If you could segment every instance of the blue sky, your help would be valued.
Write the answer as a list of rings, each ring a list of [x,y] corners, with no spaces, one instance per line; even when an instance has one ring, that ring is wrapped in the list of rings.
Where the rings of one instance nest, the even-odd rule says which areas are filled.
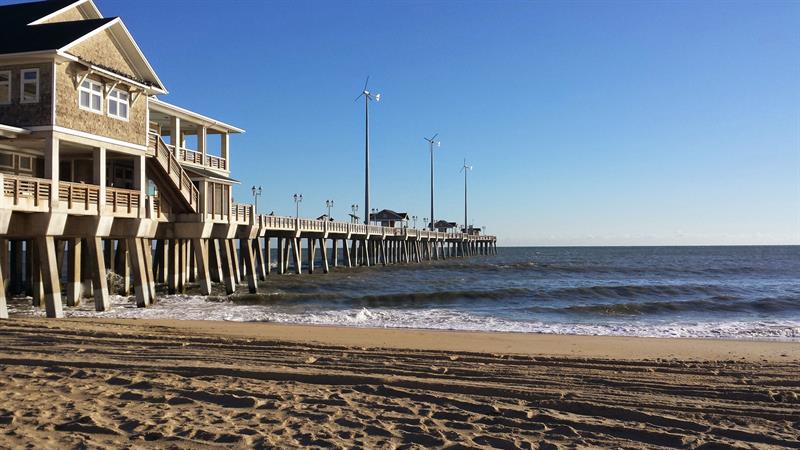
[[[577,2],[336,2],[186,1],[164,2],[96,0],[105,16],[121,16],[171,93],[165,100],[247,129],[246,134],[232,138],[232,168],[243,184],[235,191],[238,201],[248,201],[250,185],[263,185],[262,211],[293,214],[292,193],[304,194],[303,215],[322,215],[326,198],[335,200],[334,217],[344,217],[352,203],[363,203],[363,104],[353,102],[369,73],[371,88],[384,96],[371,113],[373,206],[429,216],[429,162],[425,137],[439,131],[443,143],[437,155],[437,217],[463,222],[463,177],[458,171],[464,157],[475,167],[470,179],[471,222],[499,235],[502,245],[594,245],[800,243],[800,2]]]

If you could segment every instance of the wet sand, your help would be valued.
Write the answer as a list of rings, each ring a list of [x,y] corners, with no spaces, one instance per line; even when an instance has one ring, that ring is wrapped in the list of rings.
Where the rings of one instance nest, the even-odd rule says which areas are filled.
[[[334,448],[582,448],[601,447],[654,448],[800,448],[800,343],[568,336],[317,327],[249,323],[140,320],[73,319],[67,320],[13,319],[0,322],[0,448],[230,448],[311,447]]]

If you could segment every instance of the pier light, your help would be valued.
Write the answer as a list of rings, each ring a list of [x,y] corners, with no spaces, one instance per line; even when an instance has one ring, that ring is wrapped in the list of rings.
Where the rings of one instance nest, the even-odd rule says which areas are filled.
[[[412,217],[414,229],[417,229],[417,221],[418,217],[416,215],[412,215]]]
[[[331,210],[334,205],[334,201],[332,200],[326,200],[325,205],[326,203],[327,211],[327,216],[328,220],[331,220]]]
[[[252,190],[252,194],[254,199],[254,210],[257,215],[258,209],[258,199],[262,194],[262,187],[260,186],[257,187],[254,185],[251,190]]]
[[[423,218],[423,222],[424,222],[423,226],[426,227],[428,226],[428,218]],[[431,228],[432,230],[432,225]]]
[[[303,196],[304,195],[295,193],[293,196],[294,201],[296,206],[296,218],[300,219],[299,218],[299,205],[303,200]]]

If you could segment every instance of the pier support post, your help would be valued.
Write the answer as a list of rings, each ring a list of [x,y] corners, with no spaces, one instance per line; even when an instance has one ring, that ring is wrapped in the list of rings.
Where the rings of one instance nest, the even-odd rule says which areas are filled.
[[[257,277],[254,257],[253,252],[253,246],[249,239],[240,239],[240,247],[242,254],[248,287],[249,293],[256,294],[258,290],[257,287]]]
[[[300,243],[300,238],[296,237],[292,239],[292,248],[294,259],[295,271],[297,275],[302,274],[302,265]]]
[[[177,252],[177,242],[175,239],[171,239],[165,242],[167,256],[166,273],[168,292],[170,294],[175,294],[177,291],[177,274],[178,266],[177,261],[178,257]]]
[[[43,263],[40,259],[40,254],[38,250],[39,244],[34,240],[29,240],[27,244],[27,249],[30,257],[29,276],[31,286],[32,306],[39,308],[43,307],[44,293],[44,285],[43,283],[41,267]]]
[[[243,279],[242,278],[242,268],[240,264],[240,256],[235,244],[234,239],[228,239],[229,247],[231,254],[234,273],[236,283],[241,284]]]
[[[268,277],[271,273],[271,239],[269,236],[265,236],[264,243],[264,253],[265,273]]]
[[[150,305],[150,295],[148,283],[148,278],[145,272],[147,270],[144,258],[141,240],[138,238],[127,238],[127,248],[134,280],[134,289],[137,307],[146,307]]]
[[[150,239],[144,238],[141,242],[145,266],[145,274],[147,277],[147,287],[149,292],[150,304],[155,304],[156,300],[155,281],[153,269],[153,251],[152,242]]]
[[[55,239],[51,236],[46,236],[37,238],[37,250],[39,257],[41,276],[44,286],[46,315],[50,318],[58,318],[63,317],[63,309],[61,301],[61,290],[56,256]]]
[[[236,288],[236,284],[235,267],[233,261],[233,253],[231,249],[230,239],[221,239],[219,243],[220,252],[222,263],[226,294],[230,295],[234,293]]]
[[[210,295],[211,291],[211,285],[208,256],[208,240],[196,238],[193,241],[193,245],[195,260],[197,264],[198,272],[198,281],[200,289],[202,295]]]
[[[328,255],[327,248],[327,244],[325,238],[319,238],[319,244],[321,253],[322,261],[322,265],[323,273],[327,274],[329,271]]]
[[[110,307],[110,301],[107,280],[107,275],[103,251],[102,240],[99,236],[86,239],[88,254],[87,265],[91,273],[93,288],[93,293],[96,311],[107,311]]]
[[[332,240],[332,266],[336,269],[339,265],[339,254],[337,241],[339,240],[335,238],[333,239]]]
[[[362,247],[364,260],[364,265],[367,267],[371,266],[370,265],[370,257],[368,249],[368,243],[369,241],[365,239],[362,243]]]
[[[345,255],[346,261],[345,260],[347,269],[348,268],[352,268],[352,262],[350,248],[347,243],[347,239],[342,239],[342,245],[343,251]]]
[[[255,261],[257,269],[258,279],[261,281],[266,281],[267,272],[266,270],[264,258],[264,253],[261,246],[261,239],[257,237],[253,240],[251,250],[255,257]]]
[[[68,265],[67,270],[68,274],[67,297],[67,306],[74,307],[80,305],[82,283],[81,276],[81,238],[72,238],[68,240]]]
[[[309,274],[313,274],[315,267],[315,249],[316,243],[314,238],[310,237],[307,240],[307,269]]]
[[[223,249],[221,249],[219,239],[211,239],[208,241],[209,245],[209,252],[213,251],[213,255],[210,253],[210,259],[211,281],[220,283],[224,281],[223,268],[222,261],[221,261]]]
[[[278,267],[278,274],[285,274],[286,270],[286,258],[285,247],[286,239],[281,237],[277,237]]]
[[[6,297],[5,280],[6,282],[5,272],[8,267],[8,262],[6,257],[1,258],[5,264],[0,268],[0,319],[8,319],[8,313]],[[4,241],[2,247],[0,250],[4,253],[8,252],[7,241],[3,240]]]

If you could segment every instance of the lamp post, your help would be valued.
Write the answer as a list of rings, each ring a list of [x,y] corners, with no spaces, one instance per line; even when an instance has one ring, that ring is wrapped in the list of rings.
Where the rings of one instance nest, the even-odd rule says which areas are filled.
[[[303,196],[304,195],[295,193],[293,196],[294,201],[296,206],[296,218],[299,219],[299,205],[303,200]]]
[[[257,186],[253,186],[252,189],[252,194],[254,198],[254,211],[256,215],[258,211],[258,199],[262,194],[262,188],[261,186],[255,187]]]
[[[359,207],[357,204],[352,204],[351,206],[352,216],[351,220],[353,223],[357,223],[357,214]]]
[[[430,190],[431,203],[430,207],[431,211],[431,223],[430,230],[433,231],[433,223],[435,215],[434,212],[434,150],[434,146],[440,147],[441,142],[436,140],[438,133],[436,133],[433,137],[429,138],[423,138],[430,144],[431,176],[431,192]]]
[[[370,225],[373,221],[373,217],[377,215],[378,210],[377,208],[373,208],[372,207],[370,217],[369,216]],[[377,224],[377,217],[375,217],[374,220],[375,224]]]
[[[332,200],[326,200],[327,214],[327,219],[330,220],[331,220],[331,209],[334,205],[334,201]]]
[[[363,96],[365,103],[365,210],[369,212],[370,198],[369,159],[370,152],[369,141],[369,102],[372,100],[379,102],[382,94],[376,93],[371,93],[367,88],[369,77],[368,76],[361,94],[356,99],[356,101]],[[369,216],[365,220],[365,224],[369,224]]]
[[[418,217],[415,215],[413,215],[412,218],[414,226],[414,229],[418,228],[417,227],[417,221]]]
[[[428,218],[423,218],[423,223],[424,221],[423,228],[428,227],[431,229],[432,231],[432,225],[429,227],[428,223]]]

